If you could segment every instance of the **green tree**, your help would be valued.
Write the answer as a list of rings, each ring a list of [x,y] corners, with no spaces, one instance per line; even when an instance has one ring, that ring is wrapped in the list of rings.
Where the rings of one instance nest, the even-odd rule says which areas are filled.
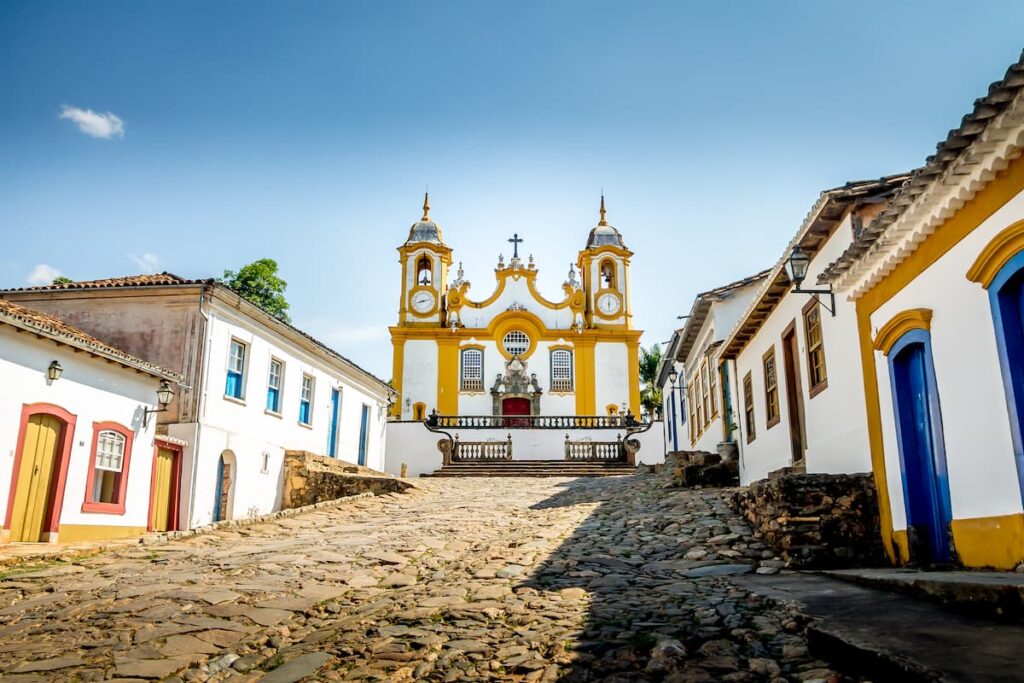
[[[657,385],[657,371],[662,358],[662,351],[659,344],[655,344],[648,349],[640,348],[639,371],[641,382],[641,406],[652,419],[656,419],[660,415],[662,403],[662,391]]]
[[[62,275],[58,275],[53,279],[52,284],[56,285],[69,284],[74,282],[74,280],[66,276]]]
[[[237,271],[225,270],[222,282],[241,296],[275,317],[285,322],[291,322],[288,313],[289,305],[284,296],[287,283],[278,276],[278,264],[274,259],[264,258],[243,266]]]

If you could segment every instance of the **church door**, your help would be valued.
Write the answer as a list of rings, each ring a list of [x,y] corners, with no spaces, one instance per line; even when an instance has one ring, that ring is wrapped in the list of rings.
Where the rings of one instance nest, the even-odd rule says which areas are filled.
[[[510,427],[517,426],[529,426],[529,419],[515,418],[516,417],[508,418],[508,416],[529,416],[531,413],[531,404],[529,399],[520,397],[511,397],[503,399],[502,404],[502,413],[506,416],[505,425]]]

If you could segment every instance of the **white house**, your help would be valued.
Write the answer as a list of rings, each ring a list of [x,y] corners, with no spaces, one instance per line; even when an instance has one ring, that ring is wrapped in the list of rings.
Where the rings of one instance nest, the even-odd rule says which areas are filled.
[[[696,295],[685,324],[672,337],[659,373],[665,405],[666,422],[672,425],[667,437],[674,450],[691,450],[717,453],[720,444],[733,442],[733,407],[728,390],[731,380],[726,368],[719,365],[718,358],[722,340],[736,323],[769,271],[765,271]]]
[[[157,422],[152,412],[159,410],[158,391],[176,390],[181,376],[116,349],[52,316],[0,299],[0,440],[0,513],[3,521],[0,542],[65,542],[133,536],[151,529],[165,529],[174,504],[171,494],[174,474],[174,453],[156,434]]]
[[[779,470],[814,473],[856,473],[870,470],[856,318],[851,303],[827,293],[813,294],[797,293],[787,267],[793,256],[806,270],[804,289],[810,289],[823,269],[849,246],[868,220],[878,213],[909,175],[898,175],[871,181],[855,182],[823,192],[774,267],[768,273],[722,345],[721,356],[735,380],[731,388],[738,411],[741,484],[748,484]]]
[[[270,315],[214,280],[189,280],[163,273],[9,291],[7,297],[62,317],[99,338],[181,373],[185,384],[167,414],[160,416],[160,431],[182,449],[179,526],[193,527],[224,519],[253,516],[279,509],[283,487],[282,466],[285,450],[305,450],[380,469],[384,469],[385,429],[391,389],[382,381],[303,332]]]
[[[884,210],[844,252],[833,254],[823,279],[853,302],[848,317],[855,326],[865,372],[859,376],[866,398],[867,440],[879,496],[883,541],[897,562],[956,562],[965,566],[1010,569],[1024,561],[1024,445],[1024,328],[1021,311],[1024,300],[1024,56],[983,96]]]

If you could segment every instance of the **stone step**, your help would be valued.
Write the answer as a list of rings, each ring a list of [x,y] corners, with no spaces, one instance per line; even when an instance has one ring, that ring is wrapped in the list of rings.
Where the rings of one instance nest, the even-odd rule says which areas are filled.
[[[897,568],[857,569],[827,571],[827,575],[843,580],[875,588],[903,593],[930,600],[962,612],[1003,621],[1024,622],[1024,573],[1006,572],[956,571],[927,571]]]
[[[1020,645],[1024,640],[1024,625],[1000,623],[947,609],[936,603],[811,572],[784,572],[777,575],[729,577],[731,581],[752,592],[786,602],[795,602],[812,621],[806,629],[810,653],[848,674],[863,676],[871,680],[910,683],[967,681],[1008,682],[1021,680],[1019,659]]]

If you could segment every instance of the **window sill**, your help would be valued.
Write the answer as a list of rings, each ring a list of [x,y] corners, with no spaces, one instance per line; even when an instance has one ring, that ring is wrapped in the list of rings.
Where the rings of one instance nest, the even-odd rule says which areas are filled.
[[[827,378],[809,390],[809,399],[812,399],[825,390],[828,386],[828,382]]]
[[[460,390],[459,393],[460,396],[484,396],[487,392],[480,390]]]
[[[244,398],[239,398],[225,394],[223,398],[227,401],[233,403],[244,406],[247,404]]]
[[[265,414],[279,419],[283,418],[282,413],[281,413],[277,411],[273,411],[269,409],[265,409]]]
[[[125,504],[91,502],[87,501],[82,504],[81,512],[108,514],[121,515],[125,515]]]
[[[562,390],[560,391],[549,391],[549,395],[554,396],[571,396],[575,394],[575,390]]]
[[[309,423],[297,422],[296,424],[301,427],[312,430],[313,428],[311,423]]]

